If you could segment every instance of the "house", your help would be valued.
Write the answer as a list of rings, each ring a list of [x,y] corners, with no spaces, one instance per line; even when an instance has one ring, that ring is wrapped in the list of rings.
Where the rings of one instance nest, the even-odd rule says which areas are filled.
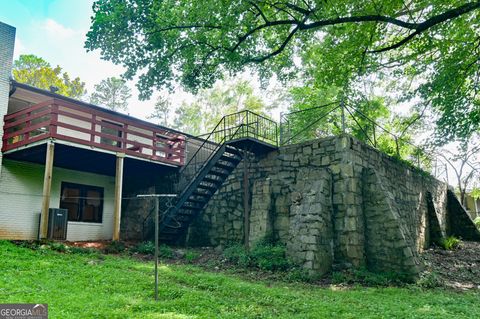
[[[266,238],[272,238],[285,246],[287,256],[308,271],[323,275],[333,269],[365,267],[372,271],[395,272],[415,276],[422,268],[419,253],[450,235],[480,242],[480,233],[450,187],[422,170],[406,164],[355,138],[347,133],[290,144],[279,142],[282,126],[264,116],[246,110],[224,116],[212,131],[200,139],[183,133],[9,80],[12,60],[15,29],[0,22],[0,115],[4,118],[0,165],[0,238],[13,239],[48,238],[49,214],[58,207],[68,214],[66,240],[137,239],[151,239],[153,235],[143,236],[147,220],[152,225],[152,212],[157,207],[150,202],[139,200],[136,195],[142,193],[177,193],[174,201],[162,211],[158,237],[163,243],[220,246],[237,241],[251,247]]]
[[[174,130],[147,122],[93,105],[10,80],[16,29],[0,22],[0,116],[3,120],[3,128],[0,132],[0,239],[34,239],[47,237],[50,208],[62,208],[68,211],[67,240],[77,241],[88,240],[118,240],[120,236],[123,186],[126,180],[132,181],[141,188],[149,185],[152,176],[158,181],[183,166],[185,161],[186,135]]]

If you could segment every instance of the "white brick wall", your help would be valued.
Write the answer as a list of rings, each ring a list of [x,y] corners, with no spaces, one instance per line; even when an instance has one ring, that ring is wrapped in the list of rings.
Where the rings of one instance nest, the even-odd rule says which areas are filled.
[[[0,22],[0,122],[1,126],[0,131],[0,150],[2,146],[3,126],[3,117],[7,112],[8,105],[9,82],[11,71],[13,56],[15,37],[15,28]],[[0,171],[1,173],[2,156],[3,156],[0,151]]]
[[[14,161],[5,159],[0,177],[0,239],[36,239],[38,234],[38,220],[41,208],[44,166],[25,162]],[[92,223],[68,222],[67,240],[74,241],[111,239],[113,230],[114,182],[113,177],[64,169],[55,167],[53,173],[50,208],[58,208],[60,203],[61,181],[103,187],[104,189],[104,197],[103,218],[101,224]]]

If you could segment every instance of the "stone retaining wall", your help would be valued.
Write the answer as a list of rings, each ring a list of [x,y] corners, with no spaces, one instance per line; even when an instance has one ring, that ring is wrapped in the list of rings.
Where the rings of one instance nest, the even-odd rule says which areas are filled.
[[[380,152],[349,136],[331,137],[285,147],[248,162],[249,212],[249,236],[246,240],[251,245],[263,237],[269,235],[286,245],[289,257],[312,272],[327,273],[334,265],[338,268],[366,266],[376,271],[393,271],[414,274],[419,271],[418,253],[431,244],[432,240],[438,240],[451,233],[453,223],[456,236],[461,236],[458,230],[468,229],[468,239],[480,239],[480,234],[473,228],[471,219],[460,207],[453,205],[446,185],[430,176]],[[243,166],[242,162],[208,204],[204,212],[191,227],[189,242],[218,246],[233,242],[245,241],[244,216]]]

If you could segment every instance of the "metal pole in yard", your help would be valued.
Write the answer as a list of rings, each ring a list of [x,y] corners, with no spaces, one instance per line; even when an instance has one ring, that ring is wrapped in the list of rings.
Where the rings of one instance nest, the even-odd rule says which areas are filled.
[[[158,301],[158,257],[159,251],[158,253],[159,239],[159,197],[156,197],[155,200],[155,257],[154,255],[155,261],[155,300]]]
[[[154,197],[155,199],[155,253],[154,257],[155,263],[155,290],[154,292],[155,296],[155,300],[158,301],[158,266],[159,244],[159,198],[162,197],[176,197],[176,195],[174,194],[144,194],[136,196],[139,198]]]

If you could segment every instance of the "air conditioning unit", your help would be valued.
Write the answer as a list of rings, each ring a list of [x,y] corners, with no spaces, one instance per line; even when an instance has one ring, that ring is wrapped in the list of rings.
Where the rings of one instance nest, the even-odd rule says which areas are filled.
[[[47,238],[55,240],[66,240],[67,235],[68,215],[68,209],[50,208],[49,211],[48,227]]]

